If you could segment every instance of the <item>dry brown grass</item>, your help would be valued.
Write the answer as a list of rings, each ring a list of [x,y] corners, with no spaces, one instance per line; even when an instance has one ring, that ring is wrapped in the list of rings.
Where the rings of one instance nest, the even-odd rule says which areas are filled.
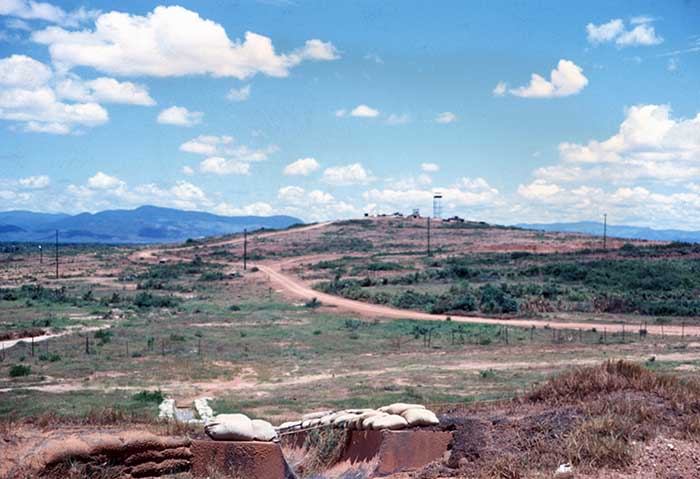
[[[575,403],[623,391],[650,393],[670,402],[678,412],[700,413],[700,383],[696,381],[684,381],[675,376],[653,372],[640,364],[622,360],[614,361],[610,360],[599,366],[579,368],[561,374],[551,379],[547,383],[531,392],[527,397],[530,401],[552,404]]]
[[[343,429],[337,429],[327,428],[325,429],[318,429],[309,431],[305,441],[304,448],[307,452],[303,462],[299,467],[299,471],[304,476],[323,471],[339,461],[348,441],[349,437],[348,432]]]

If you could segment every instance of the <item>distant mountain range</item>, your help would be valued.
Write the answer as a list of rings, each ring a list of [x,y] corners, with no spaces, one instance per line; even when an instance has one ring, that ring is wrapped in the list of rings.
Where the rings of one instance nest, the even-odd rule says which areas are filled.
[[[0,212],[0,242],[40,242],[54,240],[55,230],[59,230],[59,240],[63,242],[80,243],[145,243],[176,242],[209,236],[237,233],[246,229],[250,231],[263,228],[272,229],[282,229],[294,224],[301,223],[300,219],[289,216],[221,216],[203,212],[188,211],[150,206],[143,206],[133,210],[111,210],[94,213],[83,213],[75,215],[38,213],[27,211]]]
[[[668,229],[666,230],[658,230],[646,227],[642,227],[618,225],[607,225],[607,236],[620,238],[665,241],[674,241],[696,243],[700,243],[700,231],[692,231]],[[578,222],[576,223],[525,224],[517,224],[518,227],[529,229],[548,231],[572,232],[603,236],[603,224],[596,222]]]

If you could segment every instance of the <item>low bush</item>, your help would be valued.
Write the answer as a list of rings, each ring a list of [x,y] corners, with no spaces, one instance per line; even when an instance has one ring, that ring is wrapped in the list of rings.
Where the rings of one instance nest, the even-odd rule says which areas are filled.
[[[31,366],[23,365],[15,365],[11,366],[9,372],[9,376],[13,378],[27,376],[31,374]]]

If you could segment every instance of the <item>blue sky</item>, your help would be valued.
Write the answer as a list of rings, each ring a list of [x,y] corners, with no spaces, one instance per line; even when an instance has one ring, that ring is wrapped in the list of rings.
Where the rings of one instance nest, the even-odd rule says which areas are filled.
[[[123,2],[115,12],[113,2],[40,2],[0,0],[0,209],[79,212],[153,204],[229,214],[292,214],[309,221],[359,216],[364,212],[429,211],[433,191],[445,195],[445,214],[502,223],[596,220],[606,211],[612,223],[700,229],[700,1],[645,2],[422,2],[186,1],[175,3]]]

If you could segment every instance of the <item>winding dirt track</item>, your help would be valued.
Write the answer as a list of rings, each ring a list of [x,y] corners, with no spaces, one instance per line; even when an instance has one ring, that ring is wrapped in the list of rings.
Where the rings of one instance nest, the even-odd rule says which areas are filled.
[[[409,310],[405,310],[348,299],[316,291],[309,285],[297,278],[282,272],[282,267],[290,262],[289,260],[260,264],[256,264],[259,270],[267,274],[271,282],[295,297],[308,300],[314,297],[326,305],[334,306],[342,310],[365,316],[395,319],[408,319],[432,321],[446,320],[447,315],[430,314]],[[612,333],[625,331],[635,334],[636,325],[614,323],[557,321],[549,321],[533,319],[499,319],[475,316],[450,316],[452,321],[460,323],[487,324],[528,328],[534,327],[539,328],[549,327],[560,330],[586,330],[594,327]],[[700,336],[700,326],[689,326],[667,325],[663,326],[647,325],[648,334],[654,335],[687,336]],[[178,249],[160,248],[141,250],[132,254],[129,259],[137,262],[152,259],[169,251],[186,251],[195,247],[176,248]],[[326,227],[331,222],[326,222],[288,230],[267,232],[256,235],[257,238],[271,237]],[[241,236],[229,240],[205,244],[206,247],[238,244],[244,242]],[[303,261],[305,257],[296,257],[293,261]]]
[[[394,308],[352,300],[316,291],[300,280],[280,272],[282,262],[264,265],[260,264],[256,265],[260,270],[267,274],[274,284],[297,297],[307,300],[315,297],[324,304],[331,305],[344,310],[366,316],[400,319],[429,320],[436,321],[447,319],[447,315],[432,314]],[[498,319],[474,316],[449,316],[453,322],[466,323],[488,324],[529,328],[533,327],[542,328],[546,326],[555,329],[575,330],[580,329],[586,330],[595,327],[599,330],[604,330],[608,332],[623,332],[623,326],[628,333],[635,333],[635,326],[609,323],[573,322],[556,322],[540,320],[522,319]],[[688,336],[700,336],[700,327],[694,326],[674,326],[668,325],[663,328],[663,334],[678,336],[684,334]],[[662,331],[660,326],[647,325],[648,333],[661,335]]]

